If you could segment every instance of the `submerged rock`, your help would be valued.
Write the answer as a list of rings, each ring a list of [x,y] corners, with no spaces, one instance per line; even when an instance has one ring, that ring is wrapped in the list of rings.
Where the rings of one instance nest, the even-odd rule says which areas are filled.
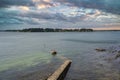
[[[120,58],[120,51],[118,51],[117,56],[116,54],[115,59]]]
[[[51,52],[52,55],[56,55],[57,53],[57,51],[53,50]]]
[[[105,52],[107,50],[105,49],[96,48],[95,50],[99,52]]]

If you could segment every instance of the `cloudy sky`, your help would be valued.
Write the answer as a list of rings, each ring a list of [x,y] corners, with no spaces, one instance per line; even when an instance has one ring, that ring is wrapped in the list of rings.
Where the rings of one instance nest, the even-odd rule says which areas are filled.
[[[120,29],[120,0],[0,0],[0,29],[13,29],[30,28],[30,27],[34,28],[39,27],[46,28],[105,28],[114,29],[112,28]]]

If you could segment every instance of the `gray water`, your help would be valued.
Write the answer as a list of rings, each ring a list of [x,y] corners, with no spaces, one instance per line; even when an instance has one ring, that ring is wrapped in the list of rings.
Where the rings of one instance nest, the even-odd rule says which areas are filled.
[[[26,73],[25,75],[30,73],[35,74],[37,70],[45,72],[46,73],[36,73],[42,76],[47,73],[49,73],[49,74],[55,70],[63,61],[60,56],[64,56],[72,60],[72,64],[70,69],[66,77],[66,80],[120,80],[120,71],[118,67],[115,66],[120,66],[120,63],[116,63],[120,61],[108,61],[106,56],[108,55],[108,52],[104,52],[100,53],[95,51],[96,48],[103,48],[107,49],[113,46],[119,46],[120,42],[120,32],[84,32],[86,33],[78,32],[67,32],[61,33],[57,32],[45,33],[35,33],[5,32],[0,32],[0,80],[17,80],[16,76],[15,76],[17,72],[17,77],[21,77],[21,73]],[[52,56],[50,53],[51,50],[55,50],[59,53],[58,54],[57,56]],[[32,80],[32,79],[25,77],[26,78],[21,80]],[[36,77],[35,75],[34,78]]]

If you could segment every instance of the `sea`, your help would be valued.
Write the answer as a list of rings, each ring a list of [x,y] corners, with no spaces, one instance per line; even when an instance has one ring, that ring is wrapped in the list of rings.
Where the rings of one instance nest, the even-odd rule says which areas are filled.
[[[70,68],[66,76],[65,80],[120,80],[120,59],[115,59],[115,56],[120,49],[120,31],[107,31],[103,32],[0,32],[0,80],[44,80],[48,78],[66,59],[66,58],[72,60],[72,63]],[[51,54],[52,49],[53,50],[57,51],[57,55],[51,55]],[[94,49],[100,49],[106,49],[106,51],[100,52],[99,52]]]

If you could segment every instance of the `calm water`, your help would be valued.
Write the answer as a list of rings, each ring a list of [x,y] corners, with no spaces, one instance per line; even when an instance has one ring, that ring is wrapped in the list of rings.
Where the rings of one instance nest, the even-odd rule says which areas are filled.
[[[53,72],[63,61],[61,57],[59,56],[64,56],[71,59],[73,62],[66,78],[66,80],[120,80],[120,71],[118,66],[120,66],[120,60],[114,61],[115,60],[108,61],[109,52],[105,52],[99,53],[94,50],[94,49],[99,48],[103,48],[108,49],[113,46],[117,47],[120,43],[120,32],[93,32],[83,33],[75,32],[55,33],[29,33],[9,32],[0,32],[0,80],[15,80],[19,79],[15,77],[21,77],[22,75],[22,80],[24,80],[23,77],[27,80],[32,80],[31,77],[27,78],[29,75],[26,78],[24,75],[31,73],[32,75],[36,74],[40,76],[40,75],[43,76],[44,74]],[[51,56],[50,53],[51,50],[55,50],[59,52],[57,56]],[[39,77],[35,75],[34,78]],[[44,73],[39,73],[43,71]],[[20,74],[21,72],[23,75]],[[40,72],[37,71],[39,70]]]

